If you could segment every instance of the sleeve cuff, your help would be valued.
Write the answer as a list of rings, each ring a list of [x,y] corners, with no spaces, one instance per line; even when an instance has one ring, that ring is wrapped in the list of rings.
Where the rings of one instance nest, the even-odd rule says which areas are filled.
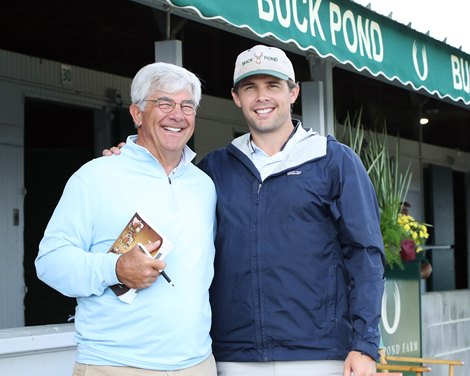
[[[117,261],[121,255],[119,255],[112,253],[107,253],[105,256],[103,268],[104,278],[105,284],[108,286],[116,285],[121,283],[118,278],[116,272],[116,267]]]
[[[376,361],[378,361],[380,357],[377,347],[373,345],[365,343],[361,343],[363,344],[358,344],[351,350],[359,352],[364,355],[367,355]]]

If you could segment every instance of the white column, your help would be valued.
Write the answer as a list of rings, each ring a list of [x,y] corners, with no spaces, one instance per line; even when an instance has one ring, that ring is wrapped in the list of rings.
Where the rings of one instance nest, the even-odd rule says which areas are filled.
[[[333,64],[327,60],[318,58],[309,57],[309,62],[311,70],[311,75],[312,81],[301,82],[302,115],[303,125],[306,128],[311,128],[323,135],[334,134],[334,117],[333,94],[333,85],[332,70]]]

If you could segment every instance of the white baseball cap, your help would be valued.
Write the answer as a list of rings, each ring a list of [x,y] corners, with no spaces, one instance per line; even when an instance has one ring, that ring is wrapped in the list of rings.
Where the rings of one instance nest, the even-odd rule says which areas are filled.
[[[295,75],[292,63],[281,49],[261,45],[257,45],[238,55],[235,65],[234,75],[233,80],[235,85],[243,79],[250,76],[263,74],[273,76],[285,80],[290,79],[295,82]]]

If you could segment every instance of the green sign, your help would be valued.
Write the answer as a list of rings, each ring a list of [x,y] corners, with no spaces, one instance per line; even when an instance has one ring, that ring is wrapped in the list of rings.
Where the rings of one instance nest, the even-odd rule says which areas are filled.
[[[405,263],[405,269],[402,270],[396,266],[393,270],[387,269],[385,289],[382,304],[382,317],[380,327],[383,345],[387,355],[402,356],[421,357],[421,336],[420,303],[421,296],[420,291],[419,261]]]
[[[390,80],[398,80],[405,85],[410,85],[415,89],[423,89],[442,98],[448,97],[455,101],[461,100],[466,104],[470,104],[470,55],[401,24],[348,0],[212,0],[136,0],[144,3],[161,7],[162,3],[167,4],[175,11],[188,12],[202,19],[220,23],[227,23],[236,27],[246,29],[261,37],[273,36],[282,42],[294,44],[301,50],[314,52],[322,57],[331,57],[342,63],[351,65],[359,71],[366,70],[375,76],[382,75]]]

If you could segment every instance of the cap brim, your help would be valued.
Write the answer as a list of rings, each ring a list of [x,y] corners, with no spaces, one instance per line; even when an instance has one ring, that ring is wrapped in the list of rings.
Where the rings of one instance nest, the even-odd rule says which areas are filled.
[[[234,81],[234,85],[235,85],[245,78],[256,75],[266,75],[273,76],[280,79],[284,80],[288,80],[289,78],[288,76],[282,73],[276,71],[270,70],[265,70],[257,70],[248,72],[240,76]]]

